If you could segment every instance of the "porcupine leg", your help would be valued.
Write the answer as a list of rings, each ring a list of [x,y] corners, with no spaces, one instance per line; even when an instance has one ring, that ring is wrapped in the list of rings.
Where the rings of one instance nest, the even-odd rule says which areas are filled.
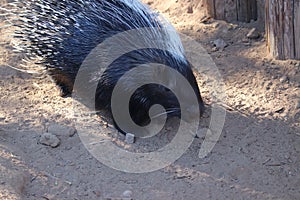
[[[61,72],[63,71],[60,70],[54,69],[50,71],[50,74],[55,83],[60,87],[60,96],[62,97],[66,97],[70,95],[71,95],[73,89],[73,85],[74,83],[68,76]]]

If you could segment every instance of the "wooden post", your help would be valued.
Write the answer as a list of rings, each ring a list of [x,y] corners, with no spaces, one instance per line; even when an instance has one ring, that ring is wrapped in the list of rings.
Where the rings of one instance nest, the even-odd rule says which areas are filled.
[[[267,42],[269,51],[274,57],[274,58],[283,60],[288,59],[300,59],[300,0],[266,0],[266,26]]]
[[[245,22],[249,22],[252,20],[257,20],[258,16],[257,9],[257,0],[205,0],[204,5],[207,9],[207,11],[208,15],[216,19],[225,20],[230,22],[237,21]]]
[[[257,0],[257,7],[258,17],[258,21],[263,24],[265,24],[265,9],[266,11],[265,7],[266,3],[265,0]]]

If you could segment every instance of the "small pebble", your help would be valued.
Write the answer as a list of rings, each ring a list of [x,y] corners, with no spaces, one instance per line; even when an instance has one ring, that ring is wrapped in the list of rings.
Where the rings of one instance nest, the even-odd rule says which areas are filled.
[[[121,200],[133,200],[132,195],[132,191],[128,190],[124,191],[126,192],[123,192]]]
[[[127,133],[125,138],[125,142],[128,144],[133,144],[134,143],[135,135],[130,133]]]
[[[288,81],[288,77],[287,76],[283,76],[280,78],[280,82],[283,83],[287,82]]]
[[[108,128],[108,122],[103,122],[103,124],[104,128]]]
[[[249,40],[246,38],[245,38],[240,41],[243,43],[249,43]]]
[[[198,130],[196,135],[200,138],[205,139],[206,136],[208,136],[208,137],[212,134],[210,129],[204,128]]]
[[[238,25],[234,24],[229,24],[230,28],[229,26],[229,30],[236,30],[238,27]]]
[[[39,142],[44,145],[53,147],[54,148],[59,146],[60,142],[59,138],[57,138],[57,136],[51,133],[45,133],[41,135],[40,140]]]
[[[127,190],[123,192],[122,196],[126,198],[132,198],[133,192],[129,190]]]
[[[101,192],[99,191],[93,191],[96,196],[99,197],[101,196]]]
[[[218,39],[213,42],[213,43],[215,47],[219,49],[223,49],[227,47],[229,45],[222,39]]]
[[[4,121],[6,118],[4,115],[0,114],[0,121]]]
[[[217,52],[218,50],[218,48],[217,47],[213,47],[211,51],[212,52]]]

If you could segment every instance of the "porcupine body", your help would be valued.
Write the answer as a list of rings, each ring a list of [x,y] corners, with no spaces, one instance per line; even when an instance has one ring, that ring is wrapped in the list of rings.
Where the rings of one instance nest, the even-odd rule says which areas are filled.
[[[20,21],[15,25],[19,27],[14,36],[21,38],[22,44],[19,48],[29,56],[38,57],[42,58],[41,64],[45,66],[48,72],[61,88],[63,95],[71,94],[77,73],[83,61],[94,48],[106,39],[122,32],[139,28],[156,28],[163,29],[166,24],[162,22],[159,16],[142,3],[137,0],[28,0],[21,3],[16,4],[23,12],[17,11]],[[178,71],[188,80],[198,98],[200,112],[202,113],[204,108],[203,103],[198,86],[189,63],[185,57],[182,45],[177,35],[169,35],[168,39],[164,41],[170,49],[170,51],[158,49],[142,49],[133,51],[123,55],[111,64],[103,74],[98,84],[95,99],[96,109],[111,109],[111,98],[114,87],[119,79],[128,71],[133,68],[142,64],[153,63],[158,63],[166,65]],[[131,96],[129,108],[131,117],[137,124],[142,125],[147,124],[150,119],[148,113],[151,106],[155,104],[159,104],[163,106],[171,116],[180,116],[180,109],[179,103],[175,95],[167,88],[154,84],[148,84],[136,90],[136,92]],[[169,80],[172,82],[176,83],[176,80]],[[190,98],[187,93],[186,98]]]

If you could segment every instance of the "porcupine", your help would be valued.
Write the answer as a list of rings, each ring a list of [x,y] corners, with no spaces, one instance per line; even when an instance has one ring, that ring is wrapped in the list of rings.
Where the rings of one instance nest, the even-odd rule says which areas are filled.
[[[21,44],[18,48],[30,57],[37,57],[42,58],[40,64],[46,67],[47,71],[61,89],[63,97],[71,93],[73,89],[75,78],[82,63],[87,56],[95,47],[106,39],[112,36],[125,31],[141,28],[155,28],[162,29],[167,26],[172,27],[166,22],[160,16],[138,0],[29,0],[22,2],[15,0],[12,4],[15,8],[11,11],[19,19],[15,26],[19,28],[15,31],[15,36],[21,39]],[[123,55],[109,66],[100,79],[98,83],[95,98],[95,106],[97,110],[105,109],[111,111],[111,98],[114,87],[119,79],[128,71],[133,68],[142,64],[153,63],[158,63],[166,65],[176,70],[184,76],[192,87],[197,97],[199,104],[199,111],[203,114],[204,106],[197,83],[190,64],[186,59],[182,45],[178,35],[169,35],[165,43],[170,47],[170,51],[158,49],[141,49],[133,51]],[[169,116],[180,116],[181,114],[179,102],[176,97],[169,89],[159,85],[153,84],[147,84],[137,90],[131,97],[129,107],[130,114],[134,122],[139,125],[144,125],[148,123],[150,119],[148,113],[151,106],[155,104],[160,104],[165,108]],[[117,129],[124,133],[119,127],[115,123]],[[171,78],[170,82],[177,83]],[[188,98],[189,94],[183,94]]]

